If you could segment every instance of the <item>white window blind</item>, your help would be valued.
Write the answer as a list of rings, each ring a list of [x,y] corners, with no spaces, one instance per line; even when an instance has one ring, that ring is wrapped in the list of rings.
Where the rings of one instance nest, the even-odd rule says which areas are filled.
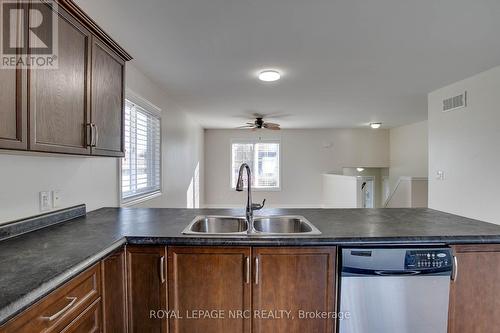
[[[161,187],[161,159],[160,146],[161,134],[160,117],[153,111],[149,111],[142,107],[126,99],[125,106],[125,156],[122,160],[122,182],[121,186],[122,200],[127,201],[134,200],[160,191]]]
[[[247,163],[250,167],[252,171],[252,185],[254,188],[269,189],[280,189],[280,142],[239,142],[237,143],[232,143],[232,187],[235,188],[238,177],[239,169],[242,163]],[[245,184],[246,182],[246,172],[245,174]]]

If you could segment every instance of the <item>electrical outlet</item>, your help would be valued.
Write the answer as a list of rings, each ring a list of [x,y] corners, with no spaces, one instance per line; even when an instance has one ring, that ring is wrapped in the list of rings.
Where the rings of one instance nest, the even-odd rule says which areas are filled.
[[[441,181],[445,179],[445,175],[444,171],[440,170],[438,171],[437,171],[436,175],[436,179],[438,180],[442,180]]]
[[[62,198],[62,194],[60,190],[53,190],[52,193],[52,207],[55,208],[59,208],[61,205]]]
[[[40,205],[40,211],[47,211],[51,209],[50,191],[43,191],[39,193]]]

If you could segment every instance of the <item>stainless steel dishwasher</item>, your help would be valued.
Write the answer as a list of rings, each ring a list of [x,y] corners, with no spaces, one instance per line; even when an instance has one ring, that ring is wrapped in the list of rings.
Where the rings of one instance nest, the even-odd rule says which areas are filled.
[[[339,321],[339,333],[447,333],[450,279],[456,274],[456,266],[450,248],[351,248],[342,250],[340,297],[340,309],[343,319]]]

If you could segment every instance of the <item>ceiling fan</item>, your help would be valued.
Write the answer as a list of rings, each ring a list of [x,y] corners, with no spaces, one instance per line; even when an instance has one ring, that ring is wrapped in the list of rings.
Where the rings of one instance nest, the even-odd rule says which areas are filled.
[[[254,122],[247,122],[246,125],[238,127],[240,129],[250,129],[254,130],[259,129],[263,129],[261,128],[272,130],[279,130],[281,129],[279,124],[264,121],[262,116],[256,117],[256,118]]]

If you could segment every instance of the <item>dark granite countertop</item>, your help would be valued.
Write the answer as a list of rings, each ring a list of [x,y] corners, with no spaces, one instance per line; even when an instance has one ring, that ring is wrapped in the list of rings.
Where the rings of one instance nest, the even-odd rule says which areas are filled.
[[[258,215],[303,215],[321,231],[323,235],[304,238],[213,238],[203,238],[181,235],[182,230],[198,215],[244,215],[243,210],[208,209],[197,210],[189,209],[159,209],[103,208],[76,219],[0,242],[0,323],[4,322],[112,251],[125,243],[151,245],[212,245],[303,246],[326,245],[350,246],[357,245],[420,244],[441,243],[448,244],[471,243],[500,243],[500,226],[427,209],[267,209],[260,211]]]

